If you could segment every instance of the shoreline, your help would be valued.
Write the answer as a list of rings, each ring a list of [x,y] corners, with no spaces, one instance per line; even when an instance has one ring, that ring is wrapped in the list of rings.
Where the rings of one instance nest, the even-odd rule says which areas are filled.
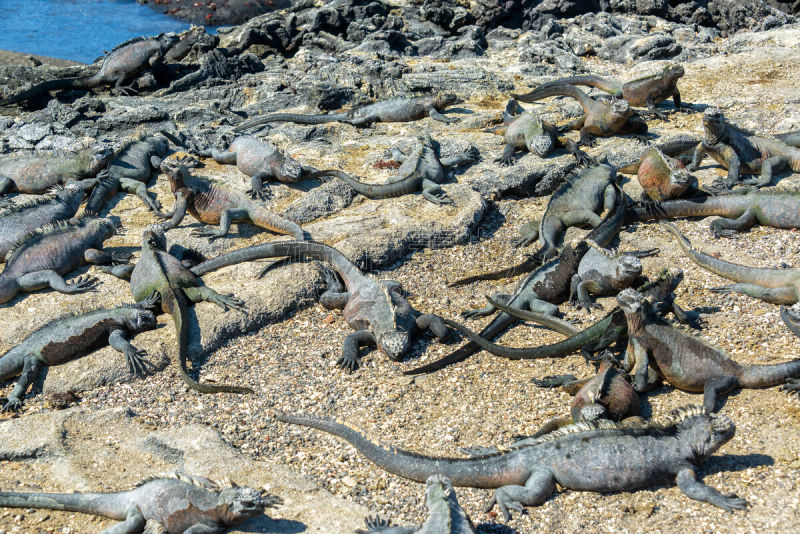
[[[85,65],[88,64],[77,61],[38,55],[22,52],[18,52],[0,49],[0,65],[17,65],[34,66],[39,62],[40,64],[49,65],[57,67],[65,67]]]

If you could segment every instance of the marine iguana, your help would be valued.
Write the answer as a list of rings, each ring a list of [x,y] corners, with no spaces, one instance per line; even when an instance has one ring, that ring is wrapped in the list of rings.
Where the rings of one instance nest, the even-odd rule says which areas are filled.
[[[648,110],[662,120],[666,120],[666,116],[657,109],[656,104],[672,97],[676,109],[681,109],[681,97],[677,85],[678,80],[685,75],[682,65],[665,64],[661,72],[641,77],[625,83],[591,75],[583,75],[559,79],[539,85],[535,90],[524,95],[518,95],[511,93],[513,97],[524,102],[530,102],[534,101],[539,90],[550,87],[567,84],[572,85],[585,85],[597,88],[608,93],[614,98],[623,98],[632,106],[638,107],[646,106]]]
[[[440,340],[445,340],[450,333],[437,315],[420,313],[414,310],[403,295],[400,284],[390,280],[377,281],[363,274],[351,261],[335,248],[320,243],[305,241],[281,241],[243,248],[217,257],[192,268],[192,272],[199,276],[229,265],[266,258],[287,256],[296,259],[305,258],[328,262],[344,282],[344,288],[335,275],[326,269],[322,269],[328,288],[320,298],[321,305],[329,309],[342,309],[345,321],[356,331],[345,339],[340,357],[337,362],[344,369],[353,371],[361,365],[359,350],[362,346],[374,344],[390,359],[397,361],[409,350],[415,329],[429,330]]]
[[[520,228],[521,237],[514,242],[514,246],[524,246],[538,239],[541,248],[520,264],[498,271],[470,276],[451,283],[450,288],[464,285],[480,280],[497,280],[530,271],[556,255],[559,247],[562,243],[568,227],[573,226],[589,225],[595,227],[601,222],[599,212],[613,208],[617,196],[615,189],[618,178],[615,168],[608,164],[599,164],[584,169],[571,176],[551,195],[544,215],[540,221],[529,221]]]
[[[83,191],[73,183],[64,188],[56,187],[50,194],[13,204],[6,208],[0,210],[0,263],[4,262],[6,254],[20,239],[32,232],[37,228],[72,218],[77,213],[84,195]]]
[[[163,159],[169,151],[169,142],[164,136],[146,136],[128,142],[122,146],[108,166],[108,175],[101,180],[88,199],[85,212],[90,215],[97,215],[107,201],[121,190],[130,193],[135,193],[150,210],[158,212],[160,208],[159,202],[148,195],[146,184],[150,179],[153,170],[158,170]]]
[[[421,526],[391,526],[390,521],[371,516],[365,519],[365,524],[368,530],[357,530],[355,534],[475,534],[476,530],[471,521],[460,505],[450,480],[442,475],[432,475],[426,481],[426,503],[428,510],[428,519]]]
[[[40,83],[16,95],[10,96],[0,101],[0,106],[5,106],[27,100],[45,92],[62,89],[90,89],[104,85],[113,84],[115,89],[126,94],[132,89],[128,86],[123,86],[124,82],[132,78],[144,69],[157,67],[163,61],[165,54],[181,39],[178,35],[170,33],[166,34],[162,33],[156,37],[142,37],[133,39],[119,45],[106,55],[98,72],[88,77],[70,78],[51,80]]]
[[[259,116],[235,126],[232,131],[238,132],[267,123],[285,121],[303,124],[321,124],[329,122],[343,122],[359,127],[364,127],[376,122],[408,122],[430,117],[440,122],[451,123],[457,122],[459,119],[445,116],[441,113],[448,107],[461,101],[453,93],[441,93],[434,96],[428,96],[409,98],[396,98],[359,107],[346,112],[315,114],[308,115],[289,113],[278,113]]]
[[[633,387],[640,392],[648,388],[648,373],[651,368],[672,386],[684,391],[704,393],[703,406],[707,413],[715,411],[717,397],[739,388],[761,388],[782,384],[789,378],[800,378],[800,358],[784,363],[768,365],[742,365],[732,359],[724,352],[699,338],[677,329],[662,320],[651,310],[642,294],[632,289],[626,289],[617,298],[619,305],[625,313],[628,325],[628,344],[625,355],[624,368],[627,373],[633,371]]]
[[[578,101],[583,109],[584,115],[560,128],[561,131],[574,130],[580,130],[580,138],[579,145],[591,146],[595,144],[594,136],[609,136],[619,134],[646,134],[648,129],[646,123],[630,108],[630,104],[626,100],[618,99],[607,102],[594,99],[575,86],[563,83],[538,88],[527,95],[511,95],[523,102],[532,102],[552,96],[568,96]]]
[[[394,160],[402,163],[396,177],[390,178],[385,184],[370,184],[362,182],[341,171],[335,170],[324,170],[313,173],[310,177],[331,176],[338,177],[359,193],[371,199],[393,198],[421,190],[423,198],[435,204],[453,204],[451,200],[440,186],[447,177],[444,167],[456,167],[479,159],[479,153],[473,148],[460,155],[440,160],[439,149],[427,132],[417,136],[419,144],[408,156],[395,147],[388,152]]]
[[[131,374],[146,375],[145,353],[135,348],[126,338],[147,330],[153,329],[158,325],[154,315],[148,308],[154,308],[154,300],[146,300],[138,304],[91,311],[54,320],[39,328],[29,335],[20,343],[0,356],[0,382],[21,374],[3,409],[16,411],[21,408],[24,396],[30,384],[36,380],[43,368],[67,363],[78,359],[106,345],[110,346],[125,356]]]
[[[104,530],[105,534],[135,534],[144,533],[146,521],[154,521],[168,534],[194,533],[199,534],[221,534],[230,528],[264,513],[265,508],[277,506],[281,500],[249,487],[226,486],[206,478],[177,473],[171,478],[157,478],[145,480],[129,491],[105,493],[72,493],[0,492],[0,507],[26,508],[60,510],[96,515],[122,521]]]
[[[788,308],[782,305],[780,307],[780,315],[784,323],[795,336],[800,337],[800,305],[796,304]],[[788,379],[784,384],[780,386],[780,389],[792,394],[800,395],[800,379]]]
[[[18,241],[6,255],[6,267],[0,275],[0,303],[8,302],[21,291],[31,291],[48,287],[65,294],[74,294],[91,290],[97,283],[97,279],[89,276],[81,276],[69,283],[64,280],[63,275],[85,264],[112,265],[105,272],[124,278],[131,267],[126,265],[129,255],[115,252],[109,253],[102,250],[102,243],[117,233],[117,225],[109,219],[82,218],[68,221],[62,221],[38,228]]]
[[[691,189],[694,194],[701,193],[697,188],[697,180],[688,171],[682,161],[665,154],[659,147],[650,146],[636,163],[625,165],[618,168],[618,172],[628,174],[636,173],[638,181],[643,190],[641,197],[641,201],[662,201],[680,197]]]
[[[703,413],[700,407],[686,407],[674,411],[662,423],[630,428],[624,428],[610,421],[584,422],[554,431],[521,448],[470,458],[435,458],[394,448],[386,448],[368,441],[361,433],[347,426],[326,418],[281,414],[274,417],[279,421],[315,428],[344,439],[379,467],[399,476],[421,482],[434,473],[447,476],[456,487],[497,488],[486,508],[487,513],[496,505],[506,520],[511,518],[510,510],[522,512],[522,506],[539,506],[553,494],[557,482],[561,487],[582,491],[630,491],[674,480],[687,497],[728,510],[746,508],[747,502],[733,495],[724,495],[696,479],[696,468],[734,436],[735,424],[724,415]]]
[[[159,225],[152,225],[143,232],[141,255],[131,274],[131,289],[134,299],[138,302],[149,298],[154,292],[159,295],[162,311],[172,317],[176,332],[178,351],[179,374],[184,382],[191,388],[202,393],[228,392],[233,393],[253,393],[252,389],[246,387],[202,384],[189,377],[186,364],[189,329],[188,320],[188,302],[196,303],[203,301],[214,303],[226,311],[230,308],[244,312],[246,307],[241,300],[231,295],[222,295],[204,285],[202,280],[191,271],[182,265],[181,261],[166,252],[166,241],[163,228]]]
[[[691,172],[695,171],[706,156],[710,156],[729,171],[725,180],[715,180],[714,186],[725,189],[731,189],[737,183],[759,187],[771,184],[773,172],[779,172],[786,168],[794,172],[800,172],[800,149],[789,145],[777,138],[757,135],[752,132],[740,128],[727,121],[723,113],[717,108],[708,108],[703,116],[704,137],[701,143],[696,149],[691,164],[686,168]],[[757,178],[742,180],[740,174],[750,174],[761,175]]]
[[[161,218],[170,219],[161,226],[167,231],[178,226],[188,210],[195,219],[205,224],[220,224],[218,229],[202,227],[193,231],[192,235],[207,237],[212,240],[228,234],[231,223],[246,222],[273,232],[292,235],[296,240],[305,240],[305,234],[300,226],[268,211],[260,204],[220,182],[192,176],[181,162],[174,160],[165,160],[161,165],[161,170],[169,177],[171,189],[176,199],[174,210],[171,214],[159,214]]]
[[[73,155],[26,155],[0,159],[0,196],[12,193],[42,194],[59,185],[63,186],[72,181],[83,190],[88,190],[95,186],[100,178],[105,175],[102,171],[106,168],[113,158],[113,151],[108,147],[102,146],[92,150],[85,150]]]

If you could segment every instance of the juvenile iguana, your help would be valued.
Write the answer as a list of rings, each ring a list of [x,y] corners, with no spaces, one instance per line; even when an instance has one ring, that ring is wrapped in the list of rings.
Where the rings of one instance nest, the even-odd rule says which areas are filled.
[[[566,84],[573,85],[584,85],[594,87],[608,93],[614,98],[623,98],[632,106],[638,107],[645,106],[655,115],[661,119],[666,121],[666,116],[657,109],[656,104],[672,97],[676,109],[681,109],[681,97],[677,85],[678,80],[685,75],[682,65],[665,64],[660,73],[644,76],[625,83],[591,75],[583,75],[559,79],[539,85],[534,91],[524,95],[516,95],[512,93],[513,97],[524,102],[533,102],[539,89]]]
[[[220,534],[249,519],[263,514],[266,508],[276,506],[281,500],[249,487],[226,486],[206,478],[177,473],[171,478],[147,479],[129,491],[106,493],[56,493],[0,492],[0,507],[26,508],[60,510],[96,515],[122,521],[104,530],[103,534],[139,534],[144,532],[146,521],[154,521],[168,534]]]
[[[191,271],[199,276],[229,265],[266,258],[287,256],[294,259],[311,259],[328,262],[344,282],[344,288],[335,275],[326,269],[321,270],[329,286],[319,299],[323,306],[329,309],[342,309],[344,319],[355,331],[346,338],[338,364],[344,369],[352,371],[361,365],[359,350],[362,346],[374,344],[389,358],[396,361],[402,358],[410,347],[414,330],[429,330],[440,340],[446,339],[450,333],[438,316],[431,314],[421,314],[412,308],[402,293],[402,288],[399,283],[389,280],[377,281],[365,275],[346,257],[334,248],[320,243],[295,241],[283,241],[248,247],[225,254],[194,267]]]
[[[73,181],[83,190],[89,190],[97,184],[99,178],[105,175],[102,171],[107,167],[113,157],[113,151],[108,147],[102,146],[92,150],[85,150],[73,155],[28,155],[0,158],[0,196],[15,192],[31,194],[40,194],[48,192],[52,188]]]
[[[434,96],[429,96],[410,98],[397,98],[367,105],[344,112],[305,115],[290,113],[276,113],[253,118],[236,126],[233,130],[237,132],[267,123],[285,121],[303,124],[321,124],[334,121],[347,123],[359,127],[364,127],[376,122],[406,122],[418,120],[427,117],[446,123],[458,122],[457,118],[448,117],[442,114],[446,108],[461,101],[454,94],[446,93],[441,93]]]
[[[290,235],[299,240],[305,240],[305,234],[300,226],[268,211],[259,203],[220,182],[204,179],[191,175],[183,164],[176,160],[165,160],[161,165],[161,170],[169,177],[171,189],[176,199],[174,210],[171,214],[159,214],[162,218],[171,219],[162,224],[164,231],[177,227],[183,219],[187,210],[200,222],[208,225],[219,224],[217,229],[202,227],[193,231],[192,235],[204,236],[212,240],[227,235],[231,224],[245,222],[277,233]]]
[[[697,406],[674,410],[662,423],[630,428],[621,427],[610,421],[584,422],[559,429],[517,449],[470,458],[435,458],[394,448],[386,448],[368,441],[361,433],[347,426],[325,418],[281,414],[276,416],[277,420],[319,429],[344,439],[379,467],[404,478],[421,482],[434,473],[447,476],[456,487],[497,488],[486,509],[488,513],[496,504],[506,520],[511,518],[509,510],[522,512],[522,506],[539,506],[552,495],[557,486],[582,491],[628,491],[674,481],[688,497],[728,510],[745,508],[747,502],[733,495],[724,495],[696,479],[696,468],[734,436],[735,426],[731,420],[723,415],[703,413]]]
[[[51,321],[33,332],[20,343],[0,356],[0,381],[5,381],[17,375],[21,375],[1,411],[20,410],[27,388],[36,380],[43,368],[64,364],[78,359],[106,345],[110,346],[125,356],[131,374],[142,375],[146,373],[146,365],[142,358],[147,354],[137,349],[125,338],[147,330],[154,329],[157,325],[154,314],[147,309],[153,307],[153,300],[146,300],[139,304],[106,309],[100,309]]]
[[[768,365],[742,365],[731,359],[726,353],[697,337],[677,329],[660,319],[650,308],[642,294],[632,289],[626,289],[617,297],[618,303],[625,313],[628,325],[628,344],[625,355],[624,366],[626,372],[633,372],[633,387],[640,392],[649,387],[648,375],[651,368],[672,386],[683,391],[704,392],[703,407],[707,413],[715,411],[717,397],[738,388],[760,388],[783,384],[787,379],[800,377],[800,358],[784,363]]]
[[[232,295],[222,295],[204,285],[202,280],[191,271],[182,265],[181,261],[166,252],[166,241],[163,228],[159,225],[152,225],[143,232],[141,255],[130,276],[132,295],[137,302],[150,298],[154,292],[159,295],[162,311],[172,317],[176,333],[178,352],[179,373],[182,379],[190,388],[203,393],[229,392],[234,393],[253,393],[252,389],[246,387],[200,384],[189,376],[186,365],[189,333],[187,302],[197,303],[203,301],[214,303],[226,311],[230,308],[245,312],[244,302]]]
[[[706,156],[710,156],[729,171],[725,180],[715,180],[714,186],[729,190],[737,183],[759,187],[766,186],[772,182],[773,172],[779,172],[787,168],[794,172],[800,172],[800,149],[788,145],[783,141],[774,137],[760,136],[729,123],[722,112],[717,108],[710,108],[703,114],[704,138],[696,149],[691,164],[686,168],[691,172],[695,171]],[[742,180],[739,174],[750,174],[761,175],[757,178]]]
[[[117,253],[109,253],[102,250],[103,242],[117,233],[117,225],[109,219],[82,218],[68,221],[62,221],[39,228],[19,240],[6,255],[6,267],[0,275],[0,303],[8,302],[21,291],[32,291],[48,287],[65,294],[74,294],[91,290],[97,283],[97,279],[89,276],[81,276],[68,284],[62,276],[87,263],[102,265],[113,264],[104,271],[124,279],[131,266],[126,265],[129,255]]]
[[[335,170],[325,170],[313,173],[311,177],[330,176],[338,177],[359,193],[371,199],[393,198],[421,190],[423,197],[434,204],[453,204],[451,200],[440,186],[448,176],[443,167],[454,167],[477,160],[479,156],[477,149],[472,149],[461,155],[440,159],[438,148],[428,133],[423,133],[417,137],[419,144],[411,154],[407,155],[395,147],[389,153],[394,160],[402,163],[398,171],[398,175],[389,179],[385,184],[370,184],[362,182],[341,171]]]

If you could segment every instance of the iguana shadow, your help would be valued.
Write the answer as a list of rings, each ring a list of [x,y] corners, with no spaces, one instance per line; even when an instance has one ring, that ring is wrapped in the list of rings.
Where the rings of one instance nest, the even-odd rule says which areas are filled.
[[[303,522],[287,519],[275,519],[271,518],[266,515],[260,515],[249,520],[236,527],[234,531],[248,533],[262,533],[291,534],[305,532],[309,529]]]

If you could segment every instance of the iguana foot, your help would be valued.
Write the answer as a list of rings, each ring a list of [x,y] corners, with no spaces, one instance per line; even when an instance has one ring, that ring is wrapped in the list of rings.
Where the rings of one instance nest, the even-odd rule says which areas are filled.
[[[560,387],[566,383],[577,380],[575,376],[570,374],[564,375],[550,375],[546,376],[541,379],[533,378],[531,380],[536,387],[551,388]]]
[[[159,213],[161,209],[161,205],[159,201],[155,199],[151,198],[148,194],[147,199],[148,200],[144,200],[144,201],[149,210]]]
[[[645,145],[649,143],[649,140],[646,134],[637,134],[637,135],[633,135],[632,138],[641,144],[645,144]]]
[[[201,227],[193,230],[190,235],[197,237],[204,237],[212,241],[223,236],[218,234],[214,228],[205,227]]]
[[[220,294],[215,294],[210,297],[209,301],[223,308],[223,311],[228,311],[229,308],[242,312],[246,312],[246,306],[243,300],[236,297],[232,294],[228,294],[224,295]]]
[[[502,156],[493,160],[494,162],[500,164],[498,165],[503,166],[505,167],[513,165],[514,161],[514,157],[513,155],[509,157]]]
[[[380,518],[379,516],[367,516],[364,520],[365,525],[370,532],[383,530],[388,529],[391,525],[391,519]]]
[[[577,161],[577,165],[580,167],[588,167],[592,166],[596,164],[596,160],[584,152],[583,151],[579,151],[574,155]]]
[[[125,355],[130,373],[136,376],[143,377],[148,374],[147,364],[150,363],[143,358],[148,355],[145,351],[137,349],[133,349],[125,353]]]
[[[741,510],[746,509],[748,505],[747,501],[734,494],[720,494],[709,501],[710,503],[727,511],[731,511],[735,509]]]
[[[713,225],[710,228],[711,233],[715,238],[724,237],[733,237],[739,234],[736,230],[719,228],[714,228]]]
[[[602,305],[596,302],[588,301],[579,301],[572,305],[579,310],[584,310],[587,312],[591,312],[592,309],[603,309]]]
[[[361,359],[357,355],[355,356],[342,354],[339,358],[336,363],[340,368],[351,373],[358,369],[362,364]]]
[[[133,85],[129,85],[127,86],[119,86],[115,88],[117,92],[126,96],[130,96],[133,94],[138,94],[138,91],[131,86]]]
[[[116,265],[123,264],[127,264],[132,256],[130,253],[112,252],[111,257],[112,255],[112,264]]]
[[[793,378],[791,379],[787,379],[785,383],[781,385],[779,389],[786,392],[791,395],[795,395],[800,396],[800,378]]]
[[[461,312],[462,319],[470,319],[483,316],[488,315],[484,308],[474,309]]]
[[[83,275],[75,279],[66,283],[66,289],[65,293],[72,294],[94,290],[100,281],[95,277],[87,275]]]
[[[272,195],[272,191],[267,187],[263,187],[265,188],[255,190],[251,188],[245,192],[253,199],[264,201],[268,200]]]
[[[511,514],[509,510],[516,511],[520,513],[524,513],[524,509],[521,503],[513,499],[507,495],[503,487],[496,489],[494,495],[485,508],[483,513],[488,513],[497,505],[503,516],[505,522],[511,521]]]
[[[20,410],[23,404],[21,399],[13,398],[8,398],[7,401],[0,412],[8,412],[12,411],[16,412]]]

